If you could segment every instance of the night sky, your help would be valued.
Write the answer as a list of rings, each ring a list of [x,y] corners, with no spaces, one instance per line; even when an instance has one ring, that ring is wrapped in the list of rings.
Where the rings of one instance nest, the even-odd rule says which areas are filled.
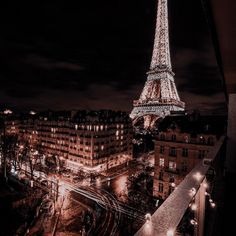
[[[0,108],[10,108],[18,111],[54,109],[109,109],[130,111],[132,107],[132,100],[138,99],[145,82],[151,58],[156,20],[156,0],[128,0],[72,1],[41,1],[20,1],[4,3],[0,3],[0,78],[1,82],[0,91]],[[175,80],[181,99],[186,102],[187,108],[220,113],[225,112],[223,90],[210,35],[201,4],[201,0],[169,0],[170,38],[173,70],[176,74]]]

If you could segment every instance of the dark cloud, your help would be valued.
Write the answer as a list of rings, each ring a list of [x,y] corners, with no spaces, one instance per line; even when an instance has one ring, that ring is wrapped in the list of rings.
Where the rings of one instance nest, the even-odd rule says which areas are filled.
[[[127,110],[132,109],[132,100],[138,98],[146,79],[146,72],[150,64],[155,26],[156,12],[156,0],[129,0],[111,1],[105,0],[92,2],[86,1],[79,1],[75,3],[60,0],[58,1],[34,1],[27,3],[20,1],[12,5],[3,2],[0,8],[0,26],[2,30],[0,38],[0,61],[1,65],[0,76],[2,83],[0,89],[0,105],[13,107],[19,109],[42,109],[53,108],[57,109],[88,108],[92,109],[107,108]],[[181,98],[186,101],[189,108],[211,109],[220,110],[224,100],[220,78],[208,29],[199,0],[184,0],[178,1],[170,0],[170,24],[171,50],[173,69],[176,74],[176,82]]]

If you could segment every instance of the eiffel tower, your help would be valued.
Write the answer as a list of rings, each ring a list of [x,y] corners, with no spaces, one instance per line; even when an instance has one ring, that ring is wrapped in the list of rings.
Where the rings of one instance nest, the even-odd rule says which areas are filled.
[[[176,87],[174,80],[174,74],[172,70],[170,55],[169,40],[168,17],[168,9],[167,0],[159,0],[158,3],[157,17],[155,39],[150,69],[147,73],[147,80],[140,96],[139,100],[134,100],[133,105],[133,109],[130,116],[133,121],[134,125],[138,123],[143,118],[143,124],[145,129],[149,129],[153,128],[157,120],[171,114],[171,112],[176,111],[184,111],[185,103],[180,100]]]

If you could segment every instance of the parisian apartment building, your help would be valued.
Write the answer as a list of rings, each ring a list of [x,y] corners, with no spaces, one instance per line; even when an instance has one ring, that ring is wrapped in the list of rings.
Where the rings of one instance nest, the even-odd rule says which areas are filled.
[[[32,114],[17,116],[13,116],[5,120],[6,133],[13,135],[18,135],[20,143],[27,142],[30,146],[46,156],[53,156],[64,161],[67,168],[75,172],[81,169],[91,171],[101,172],[118,166],[127,164],[132,158],[132,140],[133,134],[132,123],[127,113],[123,112],[107,110],[95,111],[85,111],[44,112],[37,114]]]
[[[159,127],[159,133],[156,138],[155,143],[155,167],[153,191],[154,196],[160,199],[166,199],[171,193],[180,183],[189,172],[194,168],[196,164],[203,160],[219,138],[223,132],[223,128],[218,126],[214,125],[215,121],[209,116],[202,117],[195,114],[196,115],[170,116],[165,118]]]

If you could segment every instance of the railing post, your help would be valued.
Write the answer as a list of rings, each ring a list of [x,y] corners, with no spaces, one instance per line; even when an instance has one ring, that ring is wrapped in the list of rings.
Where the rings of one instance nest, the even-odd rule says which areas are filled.
[[[227,138],[228,136],[227,146],[226,165],[226,171],[231,174],[236,173],[236,157],[235,159],[236,151],[236,122],[235,124],[236,116],[236,111],[235,107],[236,103],[236,94],[230,94],[229,97],[229,102],[228,121]]]

